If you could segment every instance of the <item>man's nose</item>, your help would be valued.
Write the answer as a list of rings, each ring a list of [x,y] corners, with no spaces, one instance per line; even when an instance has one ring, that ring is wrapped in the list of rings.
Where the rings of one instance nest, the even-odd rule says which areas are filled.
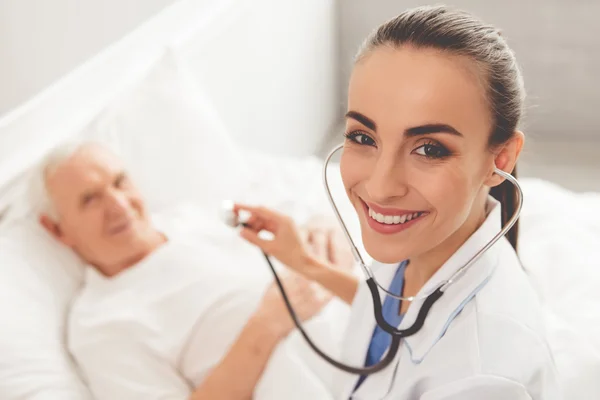
[[[390,200],[397,197],[404,197],[408,192],[409,188],[405,169],[402,162],[397,154],[383,154],[378,157],[366,183],[365,188],[371,200],[380,204],[384,204]]]
[[[116,213],[121,213],[125,211],[129,208],[129,201],[127,197],[124,193],[116,191],[112,191],[106,196],[107,202],[107,208],[109,212]]]

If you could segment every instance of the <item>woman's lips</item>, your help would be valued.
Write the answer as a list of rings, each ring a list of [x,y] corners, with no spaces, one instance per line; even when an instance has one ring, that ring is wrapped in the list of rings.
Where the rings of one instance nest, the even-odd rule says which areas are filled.
[[[393,234],[401,232],[413,226],[429,214],[428,212],[396,209],[386,209],[373,205],[372,211],[388,216],[394,216],[405,220],[405,222],[399,223],[393,223],[389,224],[380,222],[370,216],[369,211],[370,206],[361,199],[362,205],[363,205],[364,215],[371,229],[381,234]],[[406,221],[406,215],[412,215],[419,213],[418,217],[413,217],[410,221]]]
[[[377,205],[373,203],[368,203],[361,199],[362,202],[366,204],[368,208],[380,214],[394,216],[398,215],[399,216],[409,214],[413,214],[419,212],[418,210],[409,210],[389,208],[385,208]]]

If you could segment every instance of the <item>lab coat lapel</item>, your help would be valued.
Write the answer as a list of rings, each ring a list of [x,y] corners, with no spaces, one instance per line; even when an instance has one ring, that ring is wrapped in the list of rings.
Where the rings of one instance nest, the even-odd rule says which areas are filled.
[[[435,344],[444,334],[449,325],[462,309],[485,285],[491,276],[499,258],[498,245],[494,245],[477,260],[466,273],[447,288],[443,296],[433,305],[422,329],[416,334],[405,339],[405,344],[408,348],[413,363],[420,363]],[[501,205],[495,200],[491,198],[488,202],[488,216],[480,227],[447,261],[433,276],[420,291],[418,295],[423,295],[431,292],[463,266],[501,230]],[[413,324],[425,300],[418,300],[412,303],[399,328],[404,329]]]

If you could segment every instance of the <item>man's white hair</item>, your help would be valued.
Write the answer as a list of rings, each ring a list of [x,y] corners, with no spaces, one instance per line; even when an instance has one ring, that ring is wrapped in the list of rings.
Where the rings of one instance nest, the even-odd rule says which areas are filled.
[[[54,173],[59,166],[68,160],[76,153],[83,148],[93,145],[105,146],[98,142],[83,140],[71,140],[57,146],[50,151],[34,169],[31,188],[31,199],[34,209],[38,215],[45,214],[55,221],[59,220],[59,216],[48,190],[47,183],[48,177]]]

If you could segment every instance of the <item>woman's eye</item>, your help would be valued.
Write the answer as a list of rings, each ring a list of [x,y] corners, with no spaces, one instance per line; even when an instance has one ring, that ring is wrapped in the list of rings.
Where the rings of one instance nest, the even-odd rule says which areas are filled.
[[[424,144],[413,151],[419,155],[434,159],[440,159],[449,156],[450,152],[444,147],[440,145],[429,143],[431,144]]]
[[[369,136],[365,134],[356,132],[352,132],[354,133],[349,133],[345,135],[347,139],[355,143],[362,145],[366,145],[373,146],[375,145],[375,141]]]

